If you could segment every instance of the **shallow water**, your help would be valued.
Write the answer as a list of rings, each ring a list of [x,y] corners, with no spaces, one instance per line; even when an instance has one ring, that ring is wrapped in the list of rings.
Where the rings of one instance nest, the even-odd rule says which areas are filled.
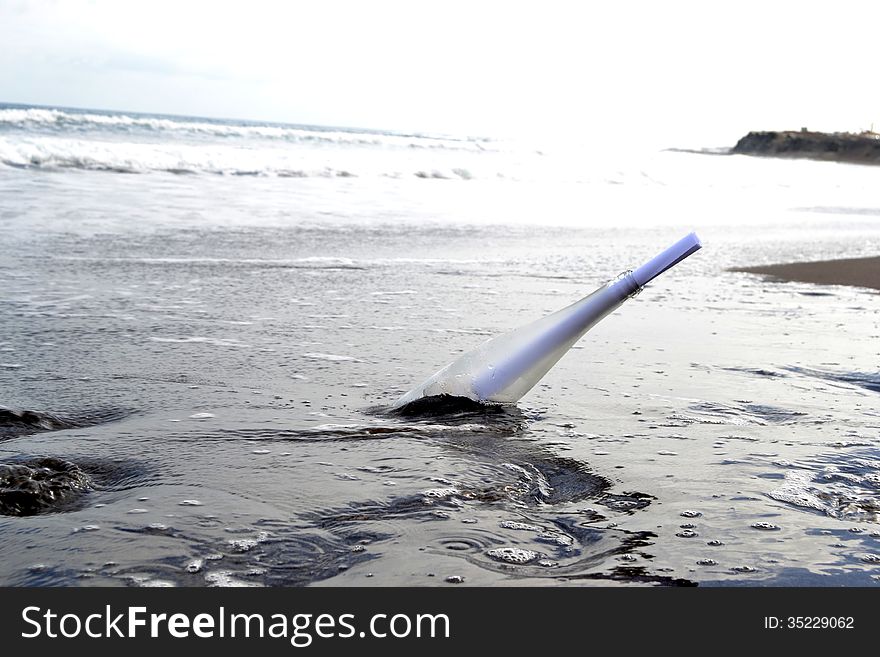
[[[707,213],[720,203],[707,183],[747,169],[753,160],[670,153],[651,159],[666,184],[646,183],[657,214],[626,228],[599,218],[603,210],[629,217],[647,201],[636,192],[595,199],[582,187],[565,188],[566,200],[580,199],[590,221],[552,228],[520,215],[504,224],[497,208],[539,195],[539,188],[510,181],[398,179],[279,179],[5,169],[0,172],[0,322],[0,585],[394,585],[529,584],[735,585],[742,584],[876,585],[880,576],[880,369],[878,295],[870,290],[781,283],[723,270],[732,265],[872,253],[880,235],[863,190],[859,208],[848,208],[835,189],[768,192],[721,181],[719,193],[750,209],[747,224],[765,207],[762,232]],[[515,408],[499,413],[470,408],[402,415],[385,410],[401,393],[485,338],[562,307],[666,245],[687,228],[700,229],[707,247],[602,322]],[[862,182],[862,169],[818,163],[774,163],[789,177],[794,166],[810,181],[825,171]],[[696,192],[682,182],[691,166]]]

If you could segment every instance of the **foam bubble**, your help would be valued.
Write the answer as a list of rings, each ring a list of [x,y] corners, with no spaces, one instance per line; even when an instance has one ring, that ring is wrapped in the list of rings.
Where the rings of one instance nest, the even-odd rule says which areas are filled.
[[[553,544],[563,547],[568,547],[572,545],[575,539],[565,534],[559,534],[551,532],[547,532],[540,534],[537,538],[539,541]]]
[[[542,528],[531,524],[514,521],[507,520],[499,522],[499,526],[503,528],[521,531],[527,531],[538,532],[542,531]]]
[[[493,559],[513,564],[524,564],[529,563],[537,559],[540,555],[536,551],[509,546],[487,550],[486,554]]]
[[[258,545],[260,541],[256,539],[238,539],[228,541],[233,552],[243,553],[249,551]]]
[[[827,504],[820,499],[813,488],[811,488],[812,478],[809,473],[796,470],[785,472],[785,484],[767,494],[770,498],[804,508],[826,512],[830,510]]]
[[[345,362],[343,361],[362,362],[356,358],[351,356],[314,352],[311,352],[302,354],[303,357],[318,360],[322,360],[334,362]]]
[[[198,573],[203,569],[204,565],[204,559],[197,558],[190,561],[185,564],[184,569],[189,573]]]
[[[780,527],[774,524],[767,522],[756,522],[751,525],[752,528],[762,530],[769,531],[773,531],[781,529]]]
[[[205,580],[210,587],[259,587],[260,583],[248,582],[236,578],[232,572],[223,570],[225,571],[215,571],[205,574]]]
[[[447,488],[439,488],[422,491],[422,495],[428,498],[437,499],[441,499],[460,494],[459,490],[453,487]]]

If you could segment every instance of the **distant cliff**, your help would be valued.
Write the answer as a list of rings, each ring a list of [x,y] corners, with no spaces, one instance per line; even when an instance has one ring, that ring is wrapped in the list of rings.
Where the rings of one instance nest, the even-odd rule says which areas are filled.
[[[778,157],[803,158],[865,164],[880,164],[880,134],[872,132],[854,133],[827,133],[803,131],[783,131],[751,132],[739,140],[731,153]]]

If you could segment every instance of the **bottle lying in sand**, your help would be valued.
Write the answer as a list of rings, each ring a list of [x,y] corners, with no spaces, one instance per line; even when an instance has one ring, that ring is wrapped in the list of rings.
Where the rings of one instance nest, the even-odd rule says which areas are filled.
[[[446,395],[468,398],[477,402],[512,405],[528,392],[589,329],[642,289],[647,283],[701,248],[701,242],[695,233],[691,233],[633,271],[627,271],[579,301],[557,312],[488,341],[462,356],[398,399],[393,407],[400,408],[423,398]]]

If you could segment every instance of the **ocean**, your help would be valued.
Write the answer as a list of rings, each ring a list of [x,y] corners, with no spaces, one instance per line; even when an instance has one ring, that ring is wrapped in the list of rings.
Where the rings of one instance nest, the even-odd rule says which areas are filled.
[[[880,305],[873,289],[780,282],[727,269],[765,263],[876,255],[880,246],[879,169],[866,166],[728,155],[723,146],[648,148],[621,135],[594,142],[527,136],[514,140],[0,104],[0,585],[427,586],[510,585],[877,585],[880,581]],[[483,340],[570,304],[691,230],[699,232],[706,246],[596,326],[515,408],[404,418],[387,410],[399,395]]]

